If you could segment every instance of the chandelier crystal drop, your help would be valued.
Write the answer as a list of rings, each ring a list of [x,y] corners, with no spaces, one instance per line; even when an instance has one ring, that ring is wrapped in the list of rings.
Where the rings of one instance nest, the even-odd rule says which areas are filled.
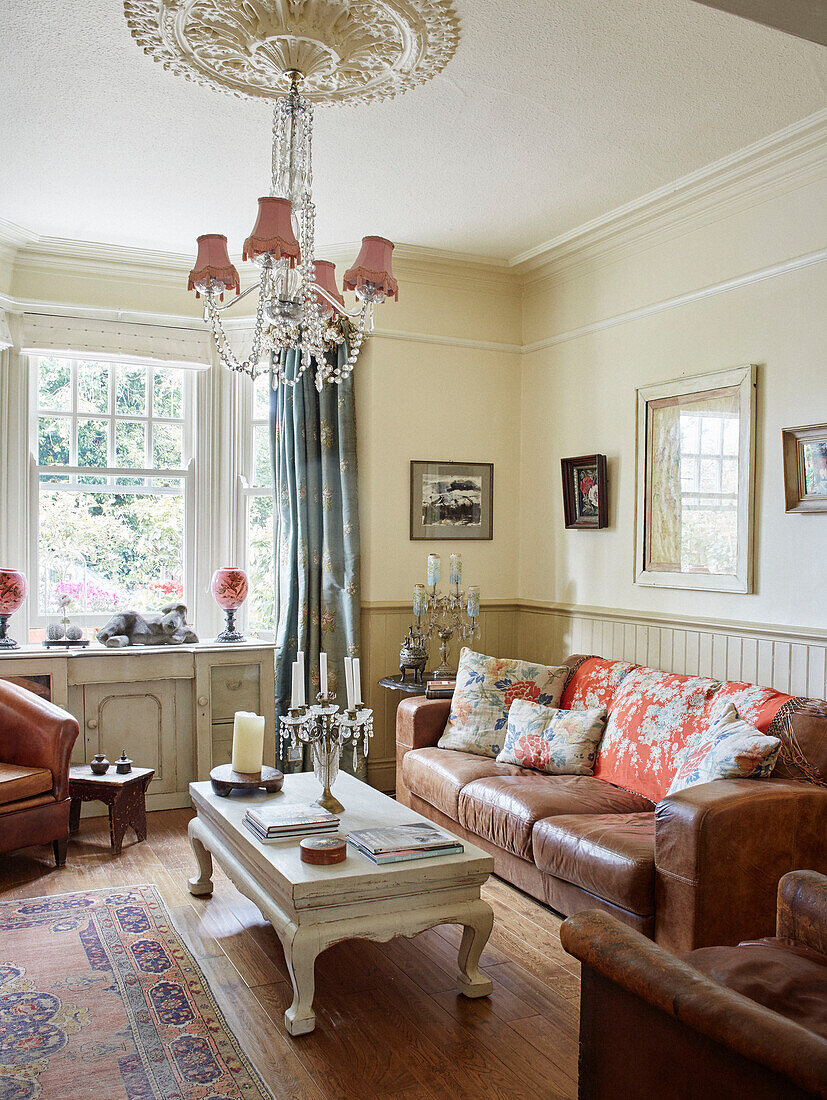
[[[198,238],[198,253],[187,287],[204,297],[204,320],[211,328],[220,360],[231,370],[249,374],[253,379],[273,366],[273,379],[294,387],[312,364],[315,368],[315,385],[320,392],[325,382],[338,384],[352,373],[366,335],[373,330],[373,307],[390,296],[398,300],[398,285],[393,276],[391,258],[394,245],[383,237],[365,237],[353,267],[344,274],[343,289],[354,291],[360,306],[352,311],[347,310],[335,282],[335,266],[329,261],[315,259],[315,207],[312,197],[312,148],[313,104],[299,92],[301,73],[290,71],[290,92],[275,100],[272,142],[272,176],[269,196],[259,198],[258,218],[243,247],[243,259],[252,261],[262,269],[258,282],[240,294],[239,274],[229,257],[226,236],[209,233]],[[230,347],[221,315],[254,290],[259,290],[251,350],[247,358],[240,361]],[[341,367],[329,354],[345,341],[348,355]],[[284,349],[298,352],[295,369],[288,374]],[[234,298],[222,305],[225,291],[235,291]]]

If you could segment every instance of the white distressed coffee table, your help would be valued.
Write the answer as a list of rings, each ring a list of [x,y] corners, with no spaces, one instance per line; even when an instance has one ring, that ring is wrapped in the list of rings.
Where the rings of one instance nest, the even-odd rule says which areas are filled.
[[[213,857],[243,895],[251,899],[274,928],[282,944],[294,991],[294,1000],[285,1013],[285,1026],[292,1036],[311,1032],[315,1026],[313,1007],[316,956],[340,940],[362,938],[383,941],[402,935],[409,937],[443,922],[464,926],[458,957],[457,989],[467,997],[483,997],[492,991],[492,982],[479,971],[478,963],[493,926],[493,910],[480,896],[480,888],[493,870],[493,859],[484,851],[463,841],[464,853],[378,866],[349,846],[347,860],[334,866],[316,866],[301,862],[297,838],[262,845],[241,823],[247,809],[252,804],[310,803],[319,795],[319,784],[312,772],[286,776],[282,793],[217,797],[208,781],[190,784],[190,795],[198,816],[189,822],[189,834],[200,872],[188,882],[192,895],[210,895]],[[336,795],[346,808],[341,815],[340,836],[358,829],[425,821],[425,818],[343,772],[336,780]]]

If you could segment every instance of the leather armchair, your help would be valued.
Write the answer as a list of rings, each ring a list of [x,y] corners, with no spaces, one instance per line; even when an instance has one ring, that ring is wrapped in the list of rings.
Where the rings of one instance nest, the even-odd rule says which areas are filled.
[[[69,831],[69,768],[72,749],[79,732],[78,722],[69,713],[16,685],[0,679],[0,853],[39,844],[53,843],[56,866],[62,866],[65,862]]]
[[[827,957],[822,953],[827,937],[827,877],[808,871],[785,874],[778,887],[777,938],[731,947],[697,949],[681,959],[607,914],[591,910],[568,918],[560,928],[563,947],[582,962],[579,1100],[687,1100],[714,1095],[715,1100],[799,1100],[827,1097],[827,1013],[812,993],[827,977]]]

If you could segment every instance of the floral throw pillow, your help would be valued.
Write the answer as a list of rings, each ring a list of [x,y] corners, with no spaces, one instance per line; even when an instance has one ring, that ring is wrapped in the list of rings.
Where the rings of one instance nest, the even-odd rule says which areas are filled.
[[[518,699],[510,706],[504,747],[496,758],[498,762],[515,764],[553,775],[592,775],[597,746],[602,736],[607,716],[606,708],[566,710],[545,706],[525,699]]]
[[[769,776],[776,762],[781,744],[779,738],[763,735],[753,726],[739,717],[735,707],[730,703],[717,710],[717,715],[706,730],[692,737],[678,755],[676,773],[667,794],[673,794],[691,786],[725,778],[763,778]]]
[[[462,648],[450,714],[438,746],[442,748],[456,749],[479,755],[494,757],[500,752],[505,738],[509,709],[515,699],[528,699],[549,707],[557,707],[570,669],[566,666],[546,666],[518,660],[493,658]]]

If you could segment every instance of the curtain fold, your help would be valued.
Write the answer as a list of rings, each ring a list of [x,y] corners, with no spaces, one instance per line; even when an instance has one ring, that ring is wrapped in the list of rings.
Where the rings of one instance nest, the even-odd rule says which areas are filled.
[[[339,706],[344,707],[344,656],[360,656],[360,545],[356,473],[356,429],[352,376],[338,385],[324,385],[321,394],[316,390],[313,370],[306,371],[295,387],[279,382],[271,392],[270,415],[274,492],[277,669],[276,674],[276,708],[282,715],[290,705],[292,664],[299,649],[304,650],[310,703],[319,690],[319,653],[327,653],[329,690],[339,693]],[[286,748],[280,766],[285,771],[303,770],[313,765],[310,751],[291,757]],[[352,751],[342,754],[341,767],[365,779],[366,767],[361,752],[354,767]],[[288,377],[295,377],[299,359],[295,350],[283,352]],[[343,365],[348,351],[342,343],[334,357]]]

